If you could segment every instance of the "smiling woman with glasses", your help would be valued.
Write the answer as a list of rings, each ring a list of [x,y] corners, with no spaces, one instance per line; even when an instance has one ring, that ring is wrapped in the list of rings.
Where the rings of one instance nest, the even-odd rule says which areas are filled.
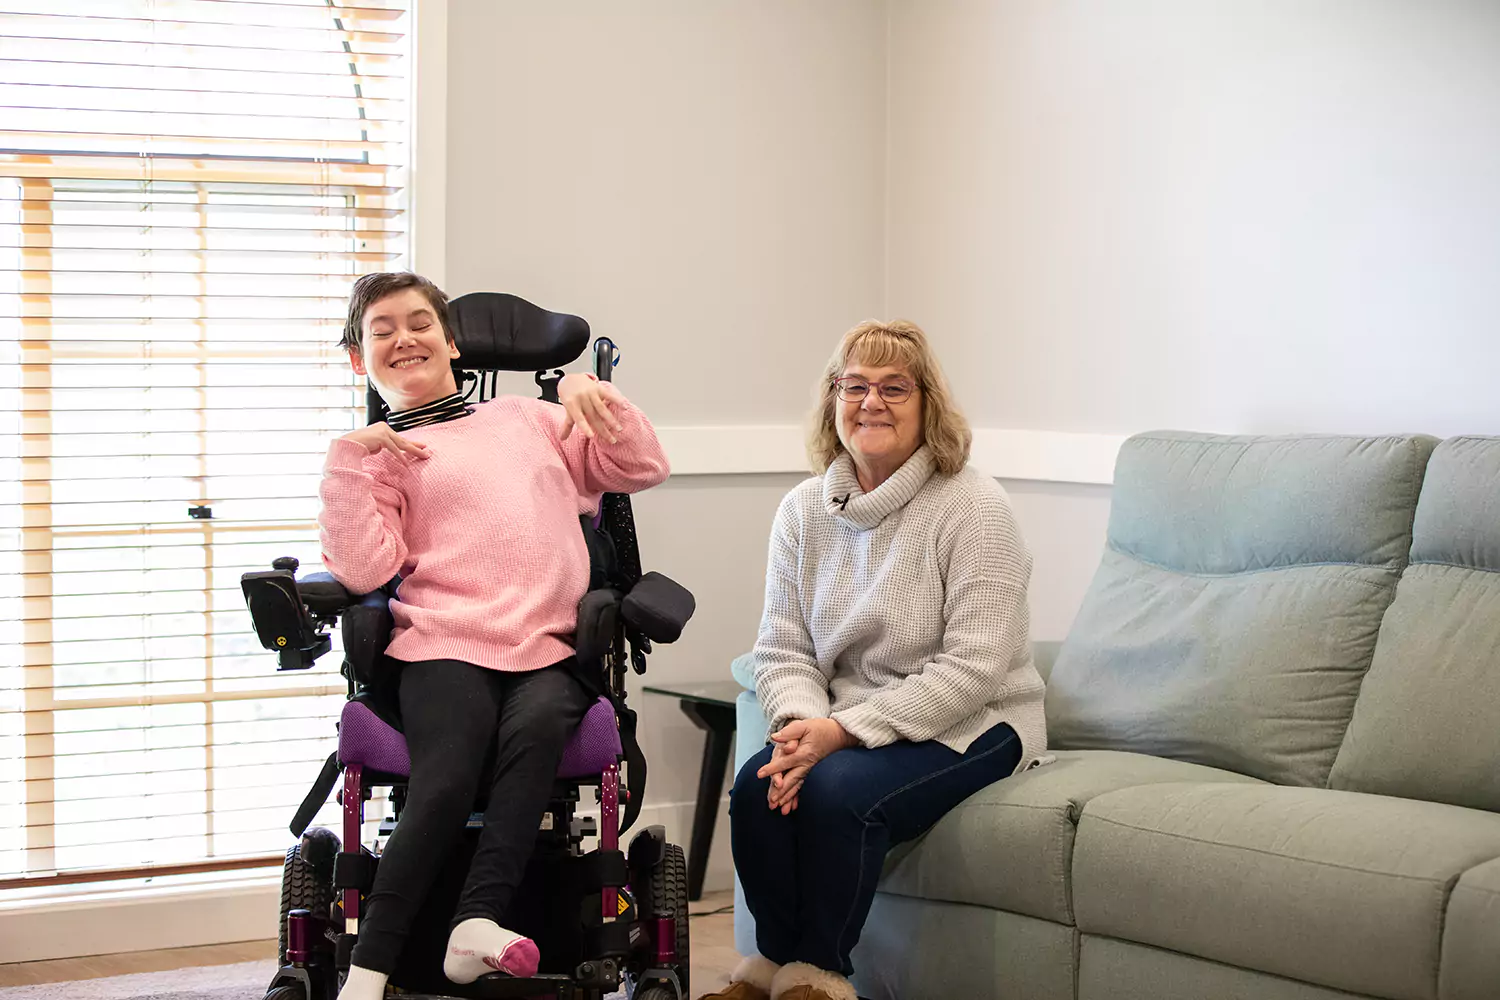
[[[1031,562],[1004,492],[994,479],[967,467],[971,436],[923,331],[912,323],[869,321],[845,333],[822,376],[808,452],[819,474],[785,496],[773,525],[763,617],[754,651],[755,692],[772,727],[771,742],[740,771],[731,796],[732,846],[737,870],[756,929],[758,951],[736,968],[719,1000],[855,1000],[850,955],[861,934],[889,847],[917,838],[967,796],[1044,758],[1043,681],[1031,660],[1027,600]]]
[[[916,386],[913,382],[899,378],[891,382],[883,383],[871,383],[857,376],[846,376],[834,380],[834,388],[839,398],[846,402],[862,403],[873,388],[885,403],[893,405],[903,403],[910,397]]]

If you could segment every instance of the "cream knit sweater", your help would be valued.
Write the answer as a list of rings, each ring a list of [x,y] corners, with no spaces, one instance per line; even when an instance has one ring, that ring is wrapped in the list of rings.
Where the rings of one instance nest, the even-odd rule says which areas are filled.
[[[971,467],[955,475],[935,474],[931,454],[924,446],[876,490],[863,494],[848,454],[841,455],[823,476],[802,482],[783,499],[772,530],[763,617],[754,651],[756,692],[774,731],[793,718],[831,717],[868,748],[903,741],[937,740],[960,753],[994,724],[1009,722],[1023,741],[1022,768],[1045,753],[1044,684],[1031,658],[1027,596],[1031,562],[1002,487]]]

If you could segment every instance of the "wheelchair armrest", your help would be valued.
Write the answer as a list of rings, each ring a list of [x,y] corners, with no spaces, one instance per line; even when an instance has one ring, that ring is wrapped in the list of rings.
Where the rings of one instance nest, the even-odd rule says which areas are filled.
[[[345,609],[341,618],[341,628],[346,662],[352,679],[362,686],[379,687],[384,683],[381,660],[395,623],[389,608],[389,598],[384,591],[377,591],[358,598],[356,603]]]
[[[384,607],[389,598],[385,589],[370,595],[353,595],[327,572],[313,573],[297,579],[294,566],[242,574],[242,590],[258,637],[263,647],[278,654],[278,670],[308,669],[316,659],[331,648],[331,641],[324,629],[342,614],[365,603]]]
[[[328,572],[310,573],[295,582],[304,607],[315,617],[329,618],[362,601],[361,596],[352,594]]]
[[[340,620],[345,660],[344,672],[356,689],[380,716],[393,724],[398,724],[400,709],[399,689],[400,673],[399,665],[384,656],[394,624],[388,593],[382,590],[359,597],[358,602],[344,611]]]
[[[592,667],[601,664],[613,645],[622,601],[621,591],[610,588],[600,588],[587,591],[579,603],[574,643],[576,655],[580,664]]]
[[[620,613],[622,618],[652,642],[669,643],[677,640],[696,609],[695,599],[688,590],[669,578],[657,572],[648,572],[637,581],[623,600]]]

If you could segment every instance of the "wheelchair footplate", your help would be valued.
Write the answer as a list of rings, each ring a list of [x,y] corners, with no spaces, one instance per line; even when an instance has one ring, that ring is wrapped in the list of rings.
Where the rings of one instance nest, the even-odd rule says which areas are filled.
[[[483,977],[464,987],[456,987],[464,1000],[566,1000],[585,995],[585,990],[569,976],[540,974],[525,979],[496,974]],[[458,1000],[454,994],[412,993],[401,991],[398,996],[403,1000]]]

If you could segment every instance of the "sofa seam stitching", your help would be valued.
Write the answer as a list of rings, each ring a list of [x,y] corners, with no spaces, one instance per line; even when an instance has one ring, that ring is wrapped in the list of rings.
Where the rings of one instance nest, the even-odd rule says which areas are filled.
[[[1493,897],[1500,898],[1500,889],[1494,889],[1486,886],[1468,885],[1454,885],[1453,890],[1455,893],[1460,890],[1466,893],[1481,893]],[[1458,876],[1461,880],[1462,875]]]
[[[1418,566],[1435,566],[1492,574],[1500,574],[1500,568],[1492,567],[1467,565],[1450,560],[1432,559],[1414,559],[1409,561],[1408,568]]]
[[[1222,572],[1208,572],[1185,570],[1146,558],[1121,547],[1118,543],[1111,541],[1106,545],[1109,550],[1148,567],[1190,578],[1211,580],[1228,579],[1308,568],[1340,567],[1344,568],[1381,570],[1390,575],[1399,578],[1403,570],[1388,563],[1371,563],[1344,561],[1330,561],[1302,562]],[[1384,590],[1390,588],[1390,583],[1381,583],[1349,577],[1349,582],[1362,585],[1375,590]]]
[[[1433,997],[1441,996],[1441,979],[1443,943],[1445,939],[1447,918],[1455,886],[1464,873],[1460,872],[1445,880],[1442,889],[1442,905],[1438,915],[1434,945],[1435,962],[1432,971]]]
[[[1411,441],[1415,437],[1426,437],[1430,435],[1386,434],[1373,435],[1326,433],[1287,434],[1283,435],[1231,434],[1210,434],[1200,437],[1198,432],[1164,433],[1160,431],[1145,431],[1130,436],[1134,440],[1145,440],[1176,444],[1224,445],[1228,443],[1225,439],[1232,440],[1244,449],[1253,444],[1290,442],[1302,440],[1321,441],[1390,441],[1400,443]],[[1495,436],[1481,435],[1460,435],[1454,440],[1494,440]],[[1203,440],[1204,436],[1219,440]]]
[[[1094,814],[1086,814],[1087,818],[1097,822],[1105,823],[1133,831],[1173,838],[1195,843],[1235,850],[1345,871],[1390,877],[1433,885],[1443,885],[1447,882],[1446,878],[1378,871],[1330,862],[1279,854],[1267,849],[1222,843],[1184,834],[1136,826],[1128,823]]]

